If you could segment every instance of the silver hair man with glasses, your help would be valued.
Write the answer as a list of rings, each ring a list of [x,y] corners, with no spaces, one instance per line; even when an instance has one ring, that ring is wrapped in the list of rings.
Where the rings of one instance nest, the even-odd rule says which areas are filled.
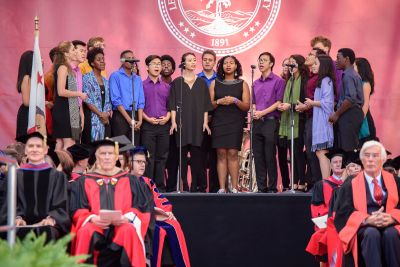
[[[356,177],[347,180],[340,190],[338,199],[335,204],[336,214],[334,221],[339,237],[344,249],[343,265],[348,266],[368,266],[374,267],[385,266],[400,266],[400,193],[400,178],[391,174],[383,169],[383,165],[387,158],[386,150],[381,143],[374,141],[368,141],[363,146],[360,152],[360,158],[364,167],[364,171],[359,173]]]

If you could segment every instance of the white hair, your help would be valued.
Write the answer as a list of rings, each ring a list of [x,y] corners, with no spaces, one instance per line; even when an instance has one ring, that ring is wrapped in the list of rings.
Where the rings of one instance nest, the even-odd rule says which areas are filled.
[[[372,147],[376,147],[376,146],[380,148],[381,159],[382,159],[384,163],[387,159],[387,153],[385,148],[380,142],[376,141],[369,141],[365,142],[361,149],[360,153],[360,157],[361,161],[364,157],[365,151],[366,150]]]

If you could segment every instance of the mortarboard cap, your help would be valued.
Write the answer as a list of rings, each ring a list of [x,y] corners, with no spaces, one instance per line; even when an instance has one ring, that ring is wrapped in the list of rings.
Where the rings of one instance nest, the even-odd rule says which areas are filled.
[[[332,150],[328,150],[330,151],[324,155],[330,160],[332,160],[332,158],[336,156],[341,156],[344,160],[345,155],[345,151],[344,151],[341,149],[330,149]]]
[[[127,145],[132,143],[125,135],[121,135],[119,136],[115,136],[117,137],[108,138],[115,142],[117,142],[121,145]]]
[[[360,157],[360,151],[358,150],[354,150],[356,151],[347,152],[345,156],[345,166],[349,165],[350,163],[354,163],[358,165],[362,166],[362,163]]]
[[[33,133],[29,133],[25,135],[17,137],[16,140],[16,141],[26,144],[29,139],[34,138],[34,137],[39,138],[44,141],[45,139],[45,137],[39,132],[31,132]]]
[[[74,145],[68,148],[67,149],[67,150],[71,155],[73,159],[74,162],[79,162],[77,161],[83,160],[89,158],[91,153],[91,149],[89,146],[82,144],[74,144]]]

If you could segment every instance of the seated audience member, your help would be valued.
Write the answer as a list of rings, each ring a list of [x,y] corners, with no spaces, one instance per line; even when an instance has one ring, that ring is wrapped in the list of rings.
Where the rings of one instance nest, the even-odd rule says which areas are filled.
[[[132,179],[128,173],[115,166],[119,153],[118,144],[110,140],[102,140],[92,143],[95,147],[96,165],[93,171],[82,176],[73,185],[71,195],[71,211],[76,237],[72,244],[72,252],[77,255],[90,254],[87,262],[96,264],[100,266],[112,266],[120,264],[124,266],[146,266],[146,252],[144,242],[154,205],[152,195],[148,187],[137,179]],[[105,216],[101,210],[108,210],[108,215],[113,211],[121,211],[120,217],[114,213],[114,218]]]
[[[84,174],[85,174],[88,166],[88,162],[91,152],[90,148],[86,145],[82,144],[75,144],[67,149],[67,151],[71,154],[74,165],[72,171],[70,179],[75,180]]]
[[[152,179],[143,176],[148,160],[148,151],[143,147],[136,147],[130,151],[132,159],[131,162],[131,173],[139,179],[145,182],[152,191],[155,205],[156,221],[152,249],[151,266],[166,266],[189,267],[190,265],[189,257],[183,232],[179,223],[172,212],[172,205],[168,200],[158,189]]]
[[[344,250],[343,263],[344,266],[400,266],[400,238],[399,234],[400,230],[400,206],[399,202],[400,194],[400,179],[392,174],[383,170],[383,164],[386,160],[387,156],[385,149],[382,144],[376,141],[367,141],[363,146],[360,152],[360,157],[365,170],[359,173],[356,177],[352,178],[343,185],[340,190],[338,195],[338,199],[335,203],[335,214],[334,223],[338,233],[340,241]]]
[[[320,217],[328,214],[329,205],[333,194],[343,183],[342,177],[343,171],[344,151],[340,150],[332,150],[325,155],[330,159],[330,167],[332,171],[332,175],[318,182],[314,185],[313,190],[311,204],[311,210],[312,218]],[[315,227],[316,232],[312,236],[306,249],[306,251],[313,255],[320,261],[327,261],[322,258],[327,254],[326,232],[326,228],[321,228]]]
[[[68,215],[67,180],[66,175],[58,171],[45,162],[44,158],[48,151],[48,148],[43,136],[39,132],[35,132],[21,137],[17,140],[25,144],[25,153],[27,157],[27,163],[21,165],[17,172],[17,197],[16,226],[24,226],[35,225],[40,227],[31,227],[21,228],[17,230],[17,235],[22,239],[30,230],[34,230],[36,234],[42,234],[44,231],[47,235],[47,240],[56,239],[68,233],[70,225],[70,220]]]

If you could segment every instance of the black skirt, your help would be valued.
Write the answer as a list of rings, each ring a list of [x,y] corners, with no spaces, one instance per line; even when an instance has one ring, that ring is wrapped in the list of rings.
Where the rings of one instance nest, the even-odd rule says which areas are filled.
[[[18,138],[27,134],[28,121],[29,113],[29,107],[25,106],[22,103],[18,111],[17,117],[17,121],[16,138]]]

